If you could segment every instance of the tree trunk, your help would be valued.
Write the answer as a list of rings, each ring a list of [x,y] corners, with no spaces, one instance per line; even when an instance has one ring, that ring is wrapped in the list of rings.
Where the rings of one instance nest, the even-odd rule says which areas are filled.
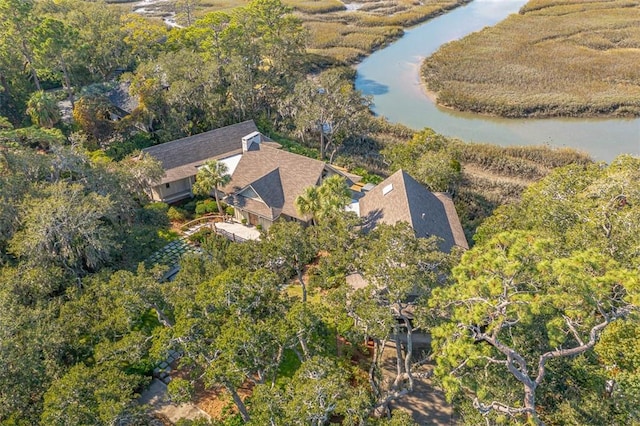
[[[250,421],[250,417],[245,404],[239,396],[235,388],[229,384],[225,384],[225,388],[229,391],[232,397],[234,402],[238,409],[244,422],[246,423]]]
[[[173,323],[165,313],[160,309],[156,303],[153,303],[151,306],[156,312],[157,317],[158,321],[168,328],[172,328],[174,324]]]
[[[61,55],[60,60],[60,62],[63,73],[64,80],[65,82],[64,87],[65,85],[65,90],[67,93],[68,98],[71,104],[72,110],[74,107],[74,98],[71,86],[70,79],[68,71],[68,68],[65,61]]]
[[[376,372],[378,368],[381,357],[386,345],[386,341],[384,340],[381,342],[376,339],[374,341],[374,353],[372,361],[369,370],[369,380],[372,391],[376,399],[380,399],[381,393],[380,388],[376,376]]]
[[[214,195],[219,213],[222,217],[224,215],[221,204],[220,203],[217,185],[215,189],[214,187]]]
[[[301,269],[297,268],[297,273],[298,279],[302,287],[302,302],[305,303],[307,302],[307,290],[306,285],[303,279],[303,272]]]
[[[527,410],[527,415],[530,422],[538,426],[544,426],[544,424],[539,418],[535,409],[535,388],[532,387],[525,384],[525,395],[524,399],[525,407]]]
[[[307,361],[310,357],[310,356],[306,339],[303,334],[305,333],[303,331],[299,331],[297,334],[298,339],[304,355],[304,357]]]
[[[396,377],[392,386],[394,390],[398,388],[403,377],[403,359],[401,345],[399,335],[398,325],[396,323],[394,326],[394,337],[396,349]]]
[[[325,154],[324,153],[324,138],[323,125],[324,124],[320,123],[320,160],[323,161],[324,159]]]
[[[406,375],[409,381],[409,385],[408,387],[411,392],[413,389],[413,378],[411,372],[412,348],[412,326],[409,320],[405,317],[403,317],[404,322],[407,329],[407,341],[405,357],[405,369]]]
[[[29,68],[37,90],[40,91],[42,90],[38,76],[35,68],[33,59],[31,54],[26,44],[26,40],[24,38],[22,41],[22,52],[24,56],[28,63]]]

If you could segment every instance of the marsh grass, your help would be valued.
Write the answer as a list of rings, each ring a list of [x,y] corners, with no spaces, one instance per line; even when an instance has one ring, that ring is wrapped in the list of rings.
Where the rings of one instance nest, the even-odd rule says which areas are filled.
[[[437,93],[438,103],[458,109],[511,117],[542,116],[596,116],[601,115],[640,116],[640,3],[636,1],[577,1],[535,0],[528,3],[518,15],[512,15],[496,26],[471,35],[461,40],[447,44],[422,64],[422,76],[429,89]]]
[[[302,21],[309,33],[308,50],[318,60],[317,67],[337,64],[353,64],[372,52],[402,36],[403,29],[422,22],[472,0],[374,0],[370,1],[356,0],[283,0]],[[199,0],[195,16],[198,18],[215,11],[226,11],[249,4],[247,0]],[[162,2],[151,10],[159,16],[164,16],[173,11],[173,2]]]
[[[296,10],[309,32],[309,50],[321,56],[326,56],[347,64],[356,62],[377,49],[403,36],[403,29],[429,19],[457,6],[467,3],[470,0],[377,0],[364,2],[360,0],[339,2],[344,7],[332,9],[333,0],[321,0],[317,2],[305,0],[286,0]],[[311,11],[311,5],[320,11]]]

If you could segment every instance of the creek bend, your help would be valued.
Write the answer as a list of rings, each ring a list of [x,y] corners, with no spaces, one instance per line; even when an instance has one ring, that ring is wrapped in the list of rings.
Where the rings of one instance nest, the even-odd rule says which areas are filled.
[[[366,95],[372,95],[374,102],[373,112],[387,118],[390,122],[403,124],[415,129],[429,127],[444,135],[458,138],[468,142],[487,143],[502,145],[548,145],[554,147],[572,147],[589,153],[595,160],[610,161],[618,155],[624,153],[640,155],[640,118],[585,118],[509,119],[456,111],[440,107],[427,95],[420,80],[420,65],[423,59],[435,52],[442,44],[461,38],[484,27],[494,25],[512,13],[517,13],[527,0],[475,0],[468,4],[406,31],[401,39],[369,56],[357,67],[356,88]]]

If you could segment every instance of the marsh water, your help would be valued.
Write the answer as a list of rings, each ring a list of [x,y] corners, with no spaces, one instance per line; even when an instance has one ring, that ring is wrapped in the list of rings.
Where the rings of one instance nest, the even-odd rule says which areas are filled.
[[[420,63],[443,44],[497,23],[512,13],[517,13],[527,0],[475,0],[470,3],[407,31],[401,39],[368,57],[357,68],[356,88],[366,94],[374,96],[374,113],[388,118],[391,122],[404,124],[415,129],[429,127],[442,134],[471,142],[484,142],[502,145],[548,145],[556,147],[568,146],[588,152],[594,159],[609,161],[622,152],[640,156],[640,119],[586,119],[572,118],[550,119],[507,119],[454,111],[437,106],[424,90],[419,77]]]

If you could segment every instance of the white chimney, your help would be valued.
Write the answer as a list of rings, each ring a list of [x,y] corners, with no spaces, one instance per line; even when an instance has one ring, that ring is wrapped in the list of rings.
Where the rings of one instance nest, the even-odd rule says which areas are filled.
[[[259,144],[261,140],[261,133],[256,131],[251,133],[247,135],[242,138],[242,149],[243,153],[248,151],[253,143]]]

